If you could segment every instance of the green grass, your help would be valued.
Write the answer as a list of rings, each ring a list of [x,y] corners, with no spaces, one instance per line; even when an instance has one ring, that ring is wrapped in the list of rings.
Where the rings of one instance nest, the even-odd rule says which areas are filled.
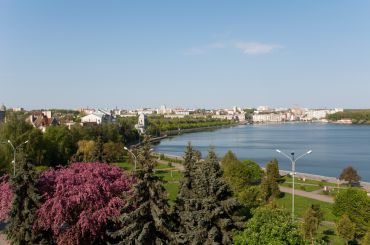
[[[295,189],[298,190],[303,190],[309,192],[321,189],[321,187],[317,185],[313,186],[314,185],[307,185],[299,183],[295,183]],[[279,185],[282,186],[292,188],[292,184],[290,183],[284,183]],[[304,189],[302,189],[302,186],[304,186]]]
[[[306,210],[309,206],[313,204],[317,204],[321,206],[320,207],[324,214],[324,220],[329,221],[336,221],[337,218],[332,214],[332,208],[333,204],[320,201],[300,196],[295,195],[295,215],[302,218],[303,217]],[[284,197],[277,199],[276,202],[279,207],[287,209],[289,211],[291,211],[292,201],[292,195],[287,193],[285,193]]]
[[[133,165],[131,163],[125,162],[117,162],[119,163],[114,163],[112,164],[128,171],[131,171],[133,169]]]
[[[165,184],[164,185],[165,189],[168,194],[169,201],[173,203],[175,200],[178,194],[179,190],[179,184],[177,183],[167,183]]]
[[[295,178],[295,183],[299,183],[312,184],[319,186],[319,185],[326,186],[332,186],[336,187],[337,185],[337,183],[333,183],[324,181],[320,181],[316,180],[307,179],[304,181],[300,178]],[[286,182],[292,182],[292,178],[288,176],[284,176],[282,179]]]
[[[172,171],[172,174],[171,171],[157,171],[157,175],[162,176],[164,181],[169,182],[174,182],[178,183],[182,177],[183,176],[181,172],[177,171]]]

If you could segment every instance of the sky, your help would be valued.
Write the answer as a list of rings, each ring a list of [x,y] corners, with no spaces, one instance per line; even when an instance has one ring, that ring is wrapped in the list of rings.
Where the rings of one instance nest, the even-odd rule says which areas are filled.
[[[306,0],[216,1],[212,0],[196,1],[120,1],[68,0],[60,1],[40,0],[34,1],[0,0],[0,102],[9,107],[40,108],[68,108],[73,109],[83,107],[117,108],[169,107],[201,108],[252,107],[263,105],[274,107],[345,108],[370,108],[370,1],[364,0]]]

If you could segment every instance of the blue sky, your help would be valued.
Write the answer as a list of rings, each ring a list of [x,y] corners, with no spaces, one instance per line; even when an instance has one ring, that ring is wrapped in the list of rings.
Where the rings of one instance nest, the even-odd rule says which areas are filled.
[[[9,106],[32,108],[120,107],[124,108],[155,107],[165,104],[170,107],[195,107],[199,108],[267,105],[275,107],[287,107],[291,106],[314,107],[370,108],[370,1],[363,0],[293,1],[127,1],[54,1],[46,0],[30,1],[0,0],[0,101]]]

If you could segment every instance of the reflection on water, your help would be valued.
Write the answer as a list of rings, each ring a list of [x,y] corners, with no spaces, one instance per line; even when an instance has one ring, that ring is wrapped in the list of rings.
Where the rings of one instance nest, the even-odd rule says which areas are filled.
[[[214,131],[190,133],[166,139],[156,146],[154,150],[174,155],[183,155],[186,144],[190,141],[194,147],[202,152],[205,157],[210,146],[213,146],[219,157],[223,156],[228,150],[232,150],[236,154],[239,159],[250,159],[255,161],[262,165],[274,158],[278,158],[281,169],[288,170],[291,168],[289,161],[277,153],[274,149],[279,149],[288,153],[294,151],[297,155],[312,149],[313,153],[297,162],[296,171],[316,174],[337,177],[345,166],[352,165],[357,169],[364,181],[370,181],[370,126],[325,124],[313,124],[294,123],[290,124],[256,125],[246,125],[221,129]]]

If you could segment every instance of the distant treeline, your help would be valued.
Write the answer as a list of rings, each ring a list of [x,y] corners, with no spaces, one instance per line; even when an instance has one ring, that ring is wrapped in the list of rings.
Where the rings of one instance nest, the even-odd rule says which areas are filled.
[[[200,118],[187,117],[181,118],[166,118],[163,116],[149,116],[148,119],[148,126],[147,133],[154,136],[158,136],[167,131],[173,130],[198,128],[214,126],[222,126],[235,124],[235,121],[223,119],[215,119],[210,117]]]
[[[327,118],[328,120],[335,121],[343,119],[352,119],[352,123],[355,124],[370,124],[370,109],[359,109],[357,110],[345,110],[342,112],[338,112],[334,114],[328,115]]]

